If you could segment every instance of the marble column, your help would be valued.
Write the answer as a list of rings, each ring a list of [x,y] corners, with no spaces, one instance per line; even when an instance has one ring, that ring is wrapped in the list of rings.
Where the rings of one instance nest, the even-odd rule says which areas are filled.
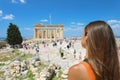
[[[34,28],[34,39],[36,39],[36,28]]]
[[[35,36],[37,40],[37,29],[36,28],[35,33],[36,31]]]
[[[47,40],[47,29],[45,29],[45,40]]]
[[[59,27],[59,40],[61,36],[61,31]]]
[[[41,39],[41,29],[39,29],[39,39]]]
[[[63,32],[61,27],[61,39],[63,39]]]
[[[64,29],[62,27],[62,39],[64,39]]]
[[[39,30],[37,28],[37,40],[39,37]]]
[[[50,38],[49,38],[51,42],[51,31],[50,29],[49,32],[49,36]]]
[[[49,38],[49,28],[47,31],[47,38]]]
[[[48,38],[48,28],[47,30],[47,40]]]
[[[37,38],[39,39],[39,30],[38,28]]]
[[[57,40],[57,28],[55,28],[55,37]]]
[[[43,40],[43,28],[41,28],[41,40]]]

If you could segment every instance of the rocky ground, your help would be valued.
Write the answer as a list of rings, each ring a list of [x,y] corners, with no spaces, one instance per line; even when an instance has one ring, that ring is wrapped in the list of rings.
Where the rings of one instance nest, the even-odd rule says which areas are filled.
[[[67,80],[67,76],[68,70],[71,66],[82,61],[83,60],[85,56],[85,52],[87,52],[81,46],[81,41],[79,40],[76,41],[63,41],[61,45],[60,42],[57,42],[57,46],[53,46],[54,43],[47,43],[46,45],[37,43],[37,44],[38,45],[33,47],[36,43],[34,42],[24,42],[27,44],[27,48],[25,47],[24,47],[20,49],[14,49],[16,50],[9,48],[10,47],[0,50],[0,54],[3,54],[4,52],[4,56],[1,55],[0,57],[3,57],[3,58],[0,59],[0,80]],[[60,52],[60,48],[64,50],[64,55],[65,56],[61,57]],[[68,50],[67,46],[69,43],[69,42],[73,43],[72,44],[70,48]],[[117,43],[118,45],[120,40],[118,38]],[[74,50],[76,50],[76,52],[74,55]],[[38,49],[39,52],[38,53],[36,49]],[[5,56],[5,59],[4,57]]]
[[[1,50],[0,51],[1,54],[5,54],[0,56],[4,58],[1,58],[0,63],[0,80],[52,80],[66,80],[67,78],[67,74],[69,67],[73,65],[74,64],[78,63],[83,60],[85,51],[81,46],[79,41],[74,42],[74,46],[72,42],[72,44],[71,48],[67,49],[68,42],[66,42],[64,41],[61,45],[58,41],[57,46],[53,46],[54,43],[49,43],[45,45],[43,44],[38,44],[37,47],[32,47],[33,44],[36,44],[34,43],[27,43],[27,49],[24,47],[20,49],[15,49],[15,50],[8,47]],[[59,53],[60,48],[64,49],[64,55],[62,58],[60,55],[60,51]],[[39,52],[36,52],[36,49],[39,45]],[[74,54],[74,49],[76,49],[76,54]],[[81,55],[78,54],[81,53]],[[75,56],[77,57],[74,57]]]

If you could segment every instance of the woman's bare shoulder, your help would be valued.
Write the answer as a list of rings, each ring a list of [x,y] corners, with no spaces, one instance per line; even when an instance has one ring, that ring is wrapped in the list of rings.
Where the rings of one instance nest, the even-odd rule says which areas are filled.
[[[72,66],[71,66],[68,73],[68,80],[86,80],[87,74],[87,72],[85,66],[82,64],[76,64]]]
[[[86,70],[83,64],[76,64],[72,66],[71,66],[69,70],[70,71],[75,72],[82,73],[82,71]]]

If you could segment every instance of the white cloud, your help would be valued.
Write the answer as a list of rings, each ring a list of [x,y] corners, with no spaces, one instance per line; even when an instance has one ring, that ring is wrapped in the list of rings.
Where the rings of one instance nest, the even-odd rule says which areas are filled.
[[[15,16],[13,14],[5,15],[5,17],[2,10],[0,10],[0,21],[4,19],[7,20],[13,20]]]
[[[111,26],[113,28],[120,28],[120,20],[109,20],[107,21]]]
[[[14,19],[14,15],[12,14],[8,14],[10,15],[6,15],[1,19],[9,20],[13,20]]]
[[[40,20],[40,22],[48,22],[48,20],[46,19],[42,19],[44,20]]]
[[[20,0],[21,3],[25,3],[27,1],[24,0]]]
[[[118,20],[108,20],[107,22],[110,24],[120,23],[120,21]]]
[[[0,15],[1,17],[3,13],[1,9],[0,11]]]
[[[85,24],[78,22],[72,22],[70,23],[73,27],[73,25],[78,26],[83,26]]]
[[[111,28],[112,28],[115,35],[116,36],[120,36],[120,20],[109,20],[107,21],[109,25],[110,23]]]
[[[11,0],[12,3],[20,3],[18,2],[22,3],[26,3],[26,1],[24,0]]]

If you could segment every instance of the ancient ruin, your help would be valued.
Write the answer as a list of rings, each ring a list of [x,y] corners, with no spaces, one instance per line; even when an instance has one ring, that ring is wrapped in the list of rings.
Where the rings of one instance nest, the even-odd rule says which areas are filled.
[[[59,40],[61,39],[64,39],[64,25],[63,24],[53,25],[45,25],[39,24],[35,24],[34,27],[34,40],[45,41],[51,41],[49,42]]]

